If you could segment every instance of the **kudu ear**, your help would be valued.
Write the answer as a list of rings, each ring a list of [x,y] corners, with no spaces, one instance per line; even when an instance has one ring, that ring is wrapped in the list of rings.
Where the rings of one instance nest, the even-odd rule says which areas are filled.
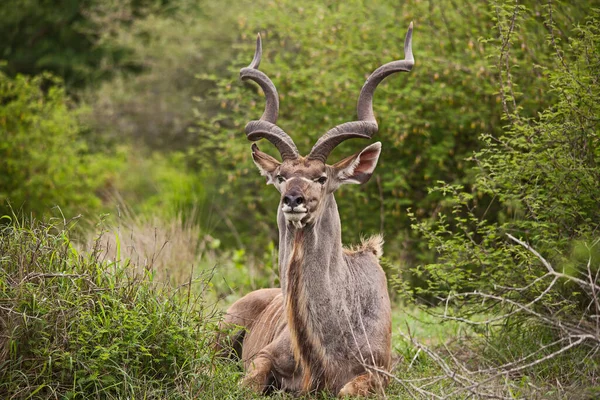
[[[379,156],[381,152],[381,142],[376,142],[363,149],[362,151],[344,159],[333,165],[336,177],[340,184],[362,184],[367,182],[372,175],[377,164]]]
[[[258,168],[261,174],[267,178],[267,184],[274,184],[275,180],[275,172],[281,163],[273,157],[259,150],[258,146],[256,144],[252,144],[252,157],[254,162]]]

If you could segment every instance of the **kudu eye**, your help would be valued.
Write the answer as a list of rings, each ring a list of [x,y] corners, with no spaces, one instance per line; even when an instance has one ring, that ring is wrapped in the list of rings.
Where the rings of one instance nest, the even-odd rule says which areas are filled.
[[[279,183],[283,183],[286,179],[281,175],[277,175],[276,178],[278,182]]]
[[[317,182],[322,185],[327,181],[327,177],[326,176],[322,176],[318,178],[317,177],[316,182]]]

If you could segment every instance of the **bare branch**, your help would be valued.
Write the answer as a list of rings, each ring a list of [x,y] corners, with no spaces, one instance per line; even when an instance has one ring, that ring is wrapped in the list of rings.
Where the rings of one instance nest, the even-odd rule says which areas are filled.
[[[600,287],[593,281],[587,282],[581,279],[565,274],[556,271],[548,261],[538,252],[534,249],[528,244],[507,233],[506,235],[512,240],[519,244],[536,256],[542,263],[547,269],[549,273],[557,277],[572,281],[578,284],[583,288],[588,288],[595,291],[600,291]]]

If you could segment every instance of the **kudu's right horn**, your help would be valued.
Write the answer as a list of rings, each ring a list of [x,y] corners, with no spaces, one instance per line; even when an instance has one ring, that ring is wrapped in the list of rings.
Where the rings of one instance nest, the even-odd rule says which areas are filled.
[[[405,39],[404,47],[405,59],[391,62],[379,67],[368,77],[361,90],[357,105],[358,120],[341,124],[331,129],[320,138],[313,147],[307,159],[312,159],[319,160],[325,163],[329,155],[334,148],[342,142],[351,138],[361,138],[370,139],[378,130],[378,126],[373,111],[373,95],[375,90],[381,81],[391,74],[398,72],[410,72],[414,64],[414,60],[412,52],[412,36],[413,24],[411,21]]]
[[[343,141],[352,138],[361,138],[370,139],[378,130],[378,125],[373,112],[373,95],[378,85],[388,76],[397,72],[410,72],[415,63],[412,52],[412,37],[413,23],[411,22],[406,35],[404,45],[405,59],[390,62],[379,67],[369,76],[361,90],[357,105],[358,120],[341,124],[327,131],[316,143],[307,157],[311,160],[318,160],[325,163],[332,150]],[[267,75],[258,70],[262,53],[262,43],[260,33],[257,37],[255,56],[248,67],[241,69],[240,76],[242,80],[250,79],[257,83],[265,93],[266,101],[265,111],[259,120],[250,121],[245,128],[248,139],[254,141],[264,138],[274,144],[279,151],[284,161],[299,158],[299,153],[291,137],[276,125],[279,108],[279,102],[277,90]]]
[[[265,94],[266,100],[265,111],[259,120],[250,121],[245,128],[248,140],[257,141],[264,138],[270,141],[279,151],[284,161],[298,158],[299,153],[291,137],[276,125],[279,108],[279,102],[277,90],[268,76],[258,69],[261,60],[262,52],[262,41],[259,33],[257,37],[255,54],[253,59],[249,66],[240,70],[240,78],[243,80],[251,80],[257,83],[262,89]]]

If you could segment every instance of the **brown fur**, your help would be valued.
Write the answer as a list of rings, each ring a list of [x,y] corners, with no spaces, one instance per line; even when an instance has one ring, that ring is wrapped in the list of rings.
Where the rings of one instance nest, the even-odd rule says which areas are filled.
[[[278,222],[280,233],[280,250],[279,259],[281,290],[273,289],[251,293],[238,301],[228,310],[225,325],[235,324],[246,328],[241,354],[247,372],[242,384],[265,393],[271,387],[301,393],[324,390],[339,394],[364,395],[384,388],[386,380],[370,370],[368,366],[388,370],[391,359],[391,326],[390,307],[385,276],[377,261],[382,254],[383,239],[379,234],[365,239],[357,246],[346,249],[341,246],[341,226],[333,193],[342,183],[358,183],[368,180],[376,164],[380,149],[380,144],[375,144],[333,166],[329,166],[317,161],[300,158],[275,164],[272,158],[267,157],[254,148],[254,160],[268,180],[282,193]],[[303,196],[301,219],[288,219],[284,205],[284,195]],[[327,182],[319,182],[319,177],[328,176]]]
[[[285,156],[282,163],[252,145],[252,156],[261,173],[281,194],[277,220],[279,229],[279,265],[281,294],[275,295],[266,307],[261,300],[265,296],[247,296],[233,305],[228,314],[247,309],[252,321],[244,325],[248,330],[243,339],[242,358],[247,372],[243,383],[259,391],[267,391],[270,386],[285,390],[305,393],[323,389],[336,394],[364,395],[386,385],[385,381],[374,369],[388,370],[391,362],[391,314],[386,277],[378,262],[382,252],[382,237],[377,235],[365,240],[357,247],[344,249],[342,245],[340,219],[333,193],[343,184],[362,184],[369,180],[376,166],[381,150],[381,143],[373,143],[360,152],[333,165],[326,165],[324,160],[340,131],[350,127],[373,127],[372,123],[345,124],[329,132],[315,145],[316,153],[304,158],[298,155],[289,137],[278,128],[265,122],[258,122],[264,126],[264,131],[250,129],[249,135],[268,137]],[[236,318],[228,315],[227,323]]]
[[[371,138],[378,128],[373,111],[372,96],[380,82],[392,73],[411,70],[414,64],[412,52],[412,22],[405,38],[405,59],[390,62],[374,71],[362,87],[357,106],[358,120],[341,124],[331,129],[319,139],[307,157],[301,157],[290,136],[276,125],[279,108],[277,92],[271,80],[259,70],[263,44],[258,36],[254,60],[240,72],[241,79],[251,79],[262,87],[266,98],[265,110],[260,120],[249,122],[245,128],[249,140],[267,139],[280,151],[282,162],[260,151],[256,145],[252,145],[252,157],[260,172],[281,194],[277,219],[279,231],[279,271],[282,292],[273,296],[266,307],[261,300],[265,294],[244,297],[230,308],[230,313],[246,309],[248,317],[243,319],[248,330],[243,340],[242,355],[247,373],[242,383],[264,392],[272,385],[280,389],[305,393],[322,389],[341,395],[362,396],[384,388],[387,380],[375,370],[388,370],[391,362],[391,310],[385,274],[379,264],[383,242],[381,236],[371,237],[355,248],[343,249],[339,216],[333,193],[343,184],[365,184],[371,177],[381,152],[381,143],[373,143],[358,153],[331,166],[325,164],[332,150],[343,141],[352,138]],[[227,314],[226,325],[238,317]]]

